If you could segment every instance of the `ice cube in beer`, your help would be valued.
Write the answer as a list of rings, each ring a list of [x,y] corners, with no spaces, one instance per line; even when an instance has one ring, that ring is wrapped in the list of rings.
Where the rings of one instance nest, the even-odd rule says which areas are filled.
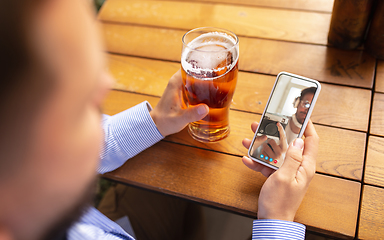
[[[215,69],[214,71],[216,74],[218,76],[222,75],[226,73],[228,69],[228,67],[230,67],[232,63],[232,55],[230,51],[228,51],[227,54],[226,58],[221,62],[218,65]]]
[[[198,51],[192,51],[188,57],[187,61],[191,66],[195,70],[199,71],[187,71],[191,74],[197,77],[209,78],[219,76],[226,73],[227,69],[232,62],[232,55],[230,51],[225,51],[226,48],[223,46],[215,44],[209,45],[204,45],[195,49]]]

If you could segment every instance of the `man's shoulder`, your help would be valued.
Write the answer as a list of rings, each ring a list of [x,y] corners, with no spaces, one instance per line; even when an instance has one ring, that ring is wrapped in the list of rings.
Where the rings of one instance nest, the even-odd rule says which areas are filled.
[[[85,213],[78,222],[77,222],[71,227],[67,233],[67,239],[70,240],[80,239],[95,240],[103,239],[104,240],[134,240],[131,236],[124,231],[119,225],[108,218],[96,209],[91,206]]]

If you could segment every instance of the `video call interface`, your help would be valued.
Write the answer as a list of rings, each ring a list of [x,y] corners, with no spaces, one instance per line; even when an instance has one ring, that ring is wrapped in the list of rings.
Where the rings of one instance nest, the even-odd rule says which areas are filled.
[[[254,158],[258,159],[277,168],[281,166],[285,157],[286,150],[291,142],[298,137],[310,107],[312,103],[313,97],[317,89],[317,85],[313,82],[283,74],[281,74],[275,86],[274,92],[270,99],[265,113],[261,121],[260,121],[258,130],[250,151],[250,155]]]

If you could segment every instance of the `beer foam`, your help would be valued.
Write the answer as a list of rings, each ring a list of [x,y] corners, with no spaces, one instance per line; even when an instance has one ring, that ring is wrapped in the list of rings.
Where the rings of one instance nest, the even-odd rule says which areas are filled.
[[[198,75],[204,75],[203,79],[211,79],[215,72],[219,72],[224,70],[229,71],[236,65],[238,58],[238,48],[233,46],[236,45],[236,40],[232,37],[226,33],[214,32],[203,34],[190,42],[184,50],[181,61],[183,69],[187,72],[194,73]],[[227,60],[230,56],[232,63],[228,65],[223,66],[222,63]]]

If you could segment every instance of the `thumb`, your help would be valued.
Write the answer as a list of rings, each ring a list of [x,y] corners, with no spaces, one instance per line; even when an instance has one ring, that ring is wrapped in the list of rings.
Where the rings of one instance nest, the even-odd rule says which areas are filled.
[[[286,134],[284,129],[281,124],[281,123],[278,122],[277,125],[279,133],[280,139],[280,146],[283,152],[285,152],[287,149],[287,145]]]
[[[296,174],[302,162],[303,158],[302,154],[303,154],[304,141],[300,138],[297,138],[289,147],[287,151],[283,165],[280,167],[280,171],[286,176],[296,176]]]
[[[199,104],[199,105],[191,107],[191,106],[184,110],[183,116],[183,120],[188,123],[200,120],[203,118],[207,115],[209,111],[209,107],[205,104]]]

